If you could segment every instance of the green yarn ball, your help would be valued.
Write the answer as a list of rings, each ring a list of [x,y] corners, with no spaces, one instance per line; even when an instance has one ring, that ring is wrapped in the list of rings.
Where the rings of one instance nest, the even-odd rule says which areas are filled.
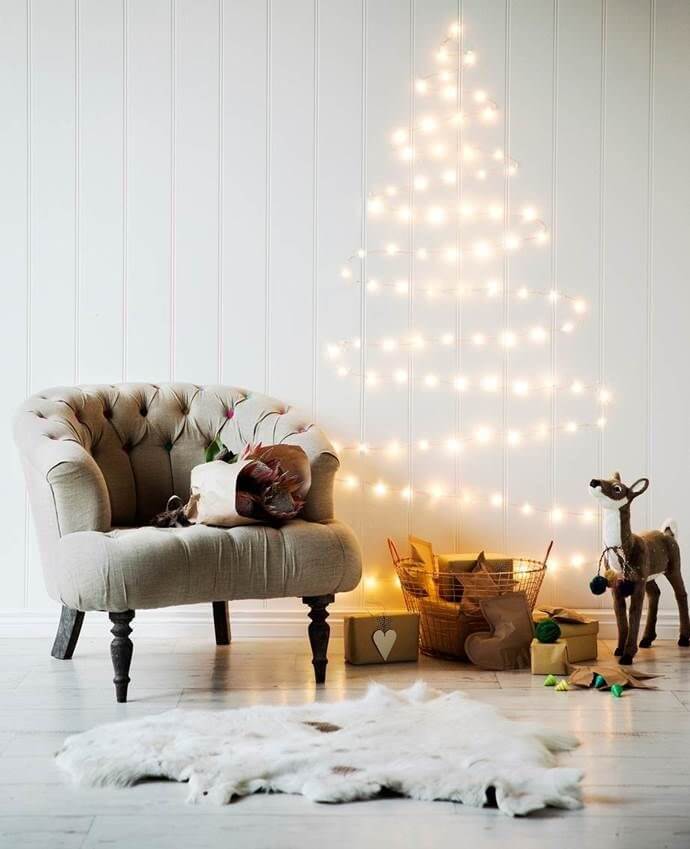
[[[542,643],[555,643],[559,638],[561,634],[560,626],[552,619],[544,619],[536,624],[535,633],[537,640]]]
[[[590,588],[591,592],[595,595],[600,595],[606,592],[608,586],[608,582],[606,578],[597,574],[590,582]]]

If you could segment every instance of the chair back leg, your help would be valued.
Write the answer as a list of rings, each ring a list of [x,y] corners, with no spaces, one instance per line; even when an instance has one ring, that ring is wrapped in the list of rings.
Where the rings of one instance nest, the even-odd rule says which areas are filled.
[[[72,658],[80,633],[84,618],[84,612],[76,610],[63,606],[55,639],[51,652],[52,657],[63,660]]]
[[[216,645],[229,645],[231,641],[231,633],[229,617],[229,606],[227,601],[216,601],[212,603]]]

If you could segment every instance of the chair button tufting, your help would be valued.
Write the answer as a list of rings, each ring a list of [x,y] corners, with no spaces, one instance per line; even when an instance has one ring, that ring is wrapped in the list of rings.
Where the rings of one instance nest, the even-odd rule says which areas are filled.
[[[104,408],[103,413],[104,417],[109,420],[113,418],[112,417],[113,413],[111,408]]]
[[[225,415],[226,419],[231,420],[234,416],[234,410],[230,408],[229,408],[225,410]]]
[[[35,414],[39,419],[45,419],[45,415],[41,412],[40,411],[36,411]]]
[[[139,411],[141,416],[144,417],[147,415],[148,411],[148,410],[146,406],[142,406]]]
[[[130,453],[132,447],[130,443],[128,442],[127,442],[122,445],[122,450],[126,453]]]
[[[171,452],[173,448],[173,444],[172,441],[168,441],[163,446],[164,448],[167,452]]]

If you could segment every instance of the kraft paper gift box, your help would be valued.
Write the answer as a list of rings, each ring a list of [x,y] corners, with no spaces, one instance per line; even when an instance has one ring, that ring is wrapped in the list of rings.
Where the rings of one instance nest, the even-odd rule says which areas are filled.
[[[597,643],[599,628],[599,621],[588,618],[574,610],[566,608],[541,606],[534,612],[533,617],[535,624],[544,619],[550,618],[557,622],[561,630],[560,639],[567,644],[568,658],[569,663],[576,663],[597,658]]]
[[[455,579],[453,575],[473,572],[479,563],[480,555],[482,555],[481,562],[488,573],[497,572],[513,572],[513,558],[499,553],[489,552],[478,552],[476,553],[461,553],[439,554],[437,558],[437,571],[438,593],[440,598],[446,601],[453,602],[461,601],[463,594],[463,585],[459,579]]]
[[[419,643],[419,614],[406,612],[375,614],[363,613],[344,616],[344,649],[346,662],[357,665],[364,664],[374,664],[416,661],[418,657]]]
[[[561,639],[554,643],[541,643],[535,638],[530,645],[531,665],[531,672],[535,675],[566,675],[569,670],[569,664],[568,647],[566,641]]]

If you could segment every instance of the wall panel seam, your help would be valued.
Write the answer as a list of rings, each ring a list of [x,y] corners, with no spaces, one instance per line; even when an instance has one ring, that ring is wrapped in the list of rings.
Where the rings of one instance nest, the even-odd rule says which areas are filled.
[[[176,0],[170,0],[170,150],[170,341],[169,362],[170,380],[174,381],[175,377],[176,355],[176,225],[176,37]]]
[[[26,127],[27,139],[26,162],[26,188],[27,198],[26,221],[27,254],[26,277],[25,327],[26,339],[25,364],[25,395],[29,396],[32,389],[32,313],[33,291],[33,263],[32,259],[33,245],[32,237],[33,215],[33,181],[32,177],[33,157],[33,127],[32,116],[33,102],[32,89],[33,85],[32,62],[32,0],[27,0],[26,9],[26,47],[27,57],[26,80]],[[24,495],[25,518],[24,525],[23,604],[28,607],[29,599],[29,550],[30,528],[30,509],[27,490]]]
[[[122,133],[122,266],[121,321],[122,334],[121,347],[121,363],[122,381],[127,380],[128,326],[128,178],[128,137],[129,127],[128,114],[129,102],[128,91],[129,51],[128,26],[129,28],[128,0],[122,0],[122,15],[123,39],[122,46],[123,56],[122,107],[123,122]]]
[[[558,236],[557,190],[558,184],[558,156],[559,72],[559,0],[554,0],[553,11],[552,89],[552,151],[551,174],[551,215],[552,221],[550,269],[551,275],[551,288],[558,293],[560,287],[557,244]],[[554,505],[556,498],[557,435],[556,426],[558,403],[556,391],[552,391],[550,400],[551,436],[549,441],[550,447],[550,454],[549,458],[550,474],[549,486],[551,505]],[[554,380],[557,373],[558,352],[557,339],[557,301],[553,300],[551,314],[551,375]]]
[[[74,296],[73,361],[74,383],[79,384],[80,334],[80,291],[81,283],[80,264],[81,256],[80,234],[81,220],[80,209],[81,155],[81,105],[80,76],[81,72],[80,51],[80,0],[74,0],[74,111],[75,115],[74,134],[74,210],[73,215],[74,237]]]
[[[270,364],[271,346],[270,342],[271,314],[270,308],[271,278],[271,84],[272,62],[271,58],[272,40],[272,0],[266,0],[266,89],[265,100],[266,156],[265,211],[265,323],[264,354],[265,358],[264,369],[264,391],[270,394]]]
[[[224,218],[223,214],[224,198],[224,170],[223,166],[224,134],[224,115],[223,111],[224,89],[224,0],[218,0],[218,149],[218,177],[217,210],[218,227],[217,232],[217,343],[217,363],[218,381],[221,385],[223,381],[224,348],[223,325],[224,296],[223,287],[224,235]]]
[[[645,474],[652,477],[652,432],[653,412],[652,403],[653,397],[652,378],[653,356],[652,343],[653,321],[653,280],[654,244],[653,238],[654,226],[654,194],[655,172],[654,167],[655,125],[655,73],[656,51],[656,0],[650,1],[649,72],[648,129],[647,217],[647,261],[646,276],[647,340],[646,409]],[[646,500],[647,526],[651,526],[653,514],[654,496],[652,487]]]
[[[313,110],[313,147],[312,230],[313,247],[312,262],[312,412],[312,419],[317,420],[318,408],[319,342],[318,330],[319,320],[318,312],[319,304],[318,274],[319,246],[318,206],[319,196],[318,186],[319,174],[319,49],[320,45],[319,28],[319,0],[314,0],[313,5],[314,27],[314,51],[313,74],[314,103]]]

